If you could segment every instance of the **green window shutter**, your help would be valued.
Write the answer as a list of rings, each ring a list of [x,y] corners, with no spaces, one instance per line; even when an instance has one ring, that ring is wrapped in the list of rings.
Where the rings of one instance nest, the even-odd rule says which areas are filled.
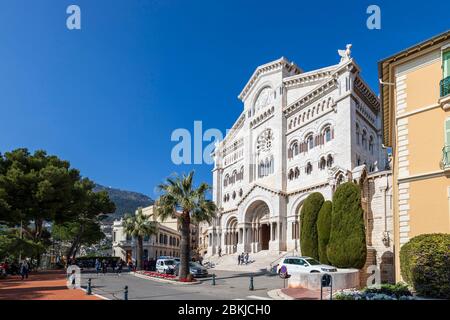
[[[450,145],[450,118],[446,120],[445,125],[445,142],[447,146]]]
[[[443,78],[449,77],[450,75],[450,50],[443,53]]]

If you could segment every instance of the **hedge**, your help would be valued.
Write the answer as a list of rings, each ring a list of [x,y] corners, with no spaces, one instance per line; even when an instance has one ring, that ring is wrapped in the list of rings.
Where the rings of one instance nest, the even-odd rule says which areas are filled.
[[[327,248],[327,257],[331,264],[340,268],[354,268],[361,269],[365,263],[367,254],[364,219],[363,210],[361,206],[361,198],[359,186],[351,182],[347,182],[338,187],[333,197],[333,204],[330,239]]]
[[[322,206],[319,212],[317,220],[318,244],[318,249],[319,261],[324,264],[328,264],[330,263],[328,259],[326,249],[329,241],[331,229],[332,201],[325,201]]]
[[[300,239],[300,243],[302,255],[311,257],[315,259],[319,259],[318,248],[318,239],[317,228],[316,224],[318,215],[324,201],[324,197],[320,193],[316,192],[309,195],[304,202],[301,211],[300,219],[301,223]]]
[[[450,234],[424,234],[415,237],[401,247],[400,254],[400,264],[401,274],[404,280],[413,287],[419,295],[436,298],[441,298],[450,299]]]

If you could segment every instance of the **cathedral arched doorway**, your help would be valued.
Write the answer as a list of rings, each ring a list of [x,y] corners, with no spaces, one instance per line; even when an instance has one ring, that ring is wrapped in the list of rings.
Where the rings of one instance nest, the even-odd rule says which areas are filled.
[[[271,238],[271,231],[272,229],[270,219],[270,211],[269,207],[265,201],[261,200],[255,200],[247,209],[245,215],[244,248],[246,251],[257,252],[264,250],[269,250],[269,245]]]

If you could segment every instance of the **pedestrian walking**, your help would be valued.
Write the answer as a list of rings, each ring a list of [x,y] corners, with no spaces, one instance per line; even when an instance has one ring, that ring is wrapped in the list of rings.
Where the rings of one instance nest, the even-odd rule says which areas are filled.
[[[108,267],[107,262],[108,261],[104,260],[102,262],[102,268],[103,274],[106,274],[107,272],[107,265]]]
[[[241,265],[243,265],[245,260],[244,259],[245,257],[244,252],[242,252],[240,258],[241,256]]]
[[[249,261],[249,253],[247,252],[245,256],[245,264],[247,265]]]
[[[69,277],[69,282],[72,289],[75,289],[76,285],[76,276],[75,272],[77,271],[73,270],[72,269],[71,275]]]
[[[221,257],[222,250],[221,247],[219,247],[218,252],[219,257]]]
[[[239,255],[237,256],[238,260],[238,265],[242,264],[241,263],[241,255]]]
[[[118,263],[117,270],[117,274],[120,275],[122,271],[123,266],[123,262],[121,259]]]
[[[21,280],[28,279],[29,266],[26,260],[23,260],[20,266],[20,270]]]
[[[97,276],[100,271],[101,269],[101,264],[98,258],[97,258],[95,262],[96,275],[97,273]]]

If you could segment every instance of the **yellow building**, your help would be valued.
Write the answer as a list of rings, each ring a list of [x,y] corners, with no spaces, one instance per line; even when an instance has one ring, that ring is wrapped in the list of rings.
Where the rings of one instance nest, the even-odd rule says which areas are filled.
[[[383,108],[383,123],[384,145],[392,147],[394,188],[393,193],[395,261],[396,279],[401,280],[399,257],[400,247],[414,236],[426,233],[450,233],[450,79],[450,31],[447,31],[379,62],[380,90]]]

